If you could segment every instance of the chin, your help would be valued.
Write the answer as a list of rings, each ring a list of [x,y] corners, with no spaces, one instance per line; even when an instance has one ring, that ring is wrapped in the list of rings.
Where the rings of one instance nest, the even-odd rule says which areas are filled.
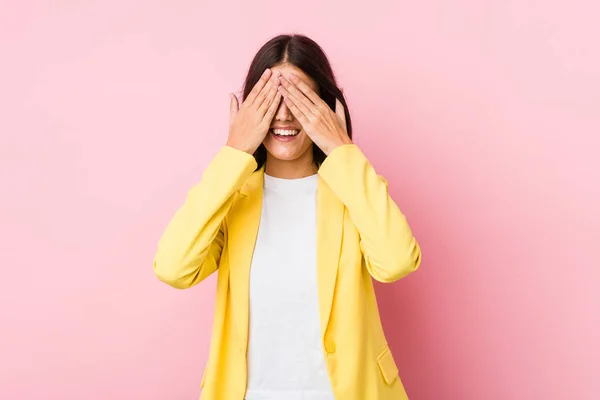
[[[305,154],[306,150],[302,151],[299,149],[291,149],[281,148],[277,146],[265,146],[268,152],[273,158],[284,161],[293,161],[298,159]]]
[[[268,137],[263,143],[267,151],[273,158],[284,161],[293,161],[298,159],[305,155],[308,151],[312,151],[312,143],[303,133],[304,138],[299,135],[295,140],[288,142],[281,142],[272,137]]]

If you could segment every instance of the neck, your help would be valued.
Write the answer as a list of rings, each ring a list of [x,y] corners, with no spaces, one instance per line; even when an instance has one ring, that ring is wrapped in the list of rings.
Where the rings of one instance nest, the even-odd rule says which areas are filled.
[[[305,157],[301,157],[298,159],[289,161],[277,159],[267,153],[267,158],[265,168],[265,173],[274,177],[286,179],[295,179],[302,178],[316,174],[318,169],[315,163],[313,162],[312,151],[308,151]]]

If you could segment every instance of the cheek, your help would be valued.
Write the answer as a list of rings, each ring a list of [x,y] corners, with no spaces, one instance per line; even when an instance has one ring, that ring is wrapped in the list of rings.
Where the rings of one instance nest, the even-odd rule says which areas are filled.
[[[296,144],[301,151],[303,152],[308,148],[310,148],[313,144],[313,143],[309,136],[308,136],[303,130],[299,135],[297,139]]]
[[[303,142],[307,142],[312,143],[312,141],[308,135],[306,134],[304,130],[302,130],[299,135],[300,137],[298,138],[302,139]]]

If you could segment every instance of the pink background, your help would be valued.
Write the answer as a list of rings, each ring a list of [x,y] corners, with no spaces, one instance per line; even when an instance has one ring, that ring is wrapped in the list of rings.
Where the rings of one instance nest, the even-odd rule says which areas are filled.
[[[316,39],[328,53],[348,98],[355,125],[356,140],[380,173],[388,177],[392,194],[407,215],[423,248],[423,269],[394,285],[377,285],[384,325],[411,400],[470,399],[597,399],[599,395],[600,255],[600,77],[598,6],[591,1],[370,1],[364,8],[339,0],[291,2],[117,1],[3,2],[0,12],[0,257],[0,399],[196,399],[208,348],[215,286],[214,276],[191,291],[178,291],[160,283],[153,275],[152,260],[159,234],[227,136],[229,91],[239,90],[251,57],[266,40],[281,32],[302,32]]]

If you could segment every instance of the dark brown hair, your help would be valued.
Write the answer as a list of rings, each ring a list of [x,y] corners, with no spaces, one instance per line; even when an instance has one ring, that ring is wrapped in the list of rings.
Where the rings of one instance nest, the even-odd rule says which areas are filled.
[[[303,35],[294,34],[292,35],[280,35],[273,38],[263,45],[259,50],[252,61],[245,80],[243,91],[242,101],[246,99],[253,87],[257,83],[265,69],[275,66],[284,62],[293,65],[301,70],[309,77],[314,80],[319,90],[319,95],[331,109],[335,111],[335,99],[339,99],[344,107],[348,134],[352,139],[352,126],[347,104],[341,91],[336,82],[334,74],[329,61],[323,49],[313,40]],[[267,153],[266,147],[262,143],[254,155],[260,169],[266,161]],[[313,144],[313,159],[318,167],[325,160],[326,156],[323,151]]]

